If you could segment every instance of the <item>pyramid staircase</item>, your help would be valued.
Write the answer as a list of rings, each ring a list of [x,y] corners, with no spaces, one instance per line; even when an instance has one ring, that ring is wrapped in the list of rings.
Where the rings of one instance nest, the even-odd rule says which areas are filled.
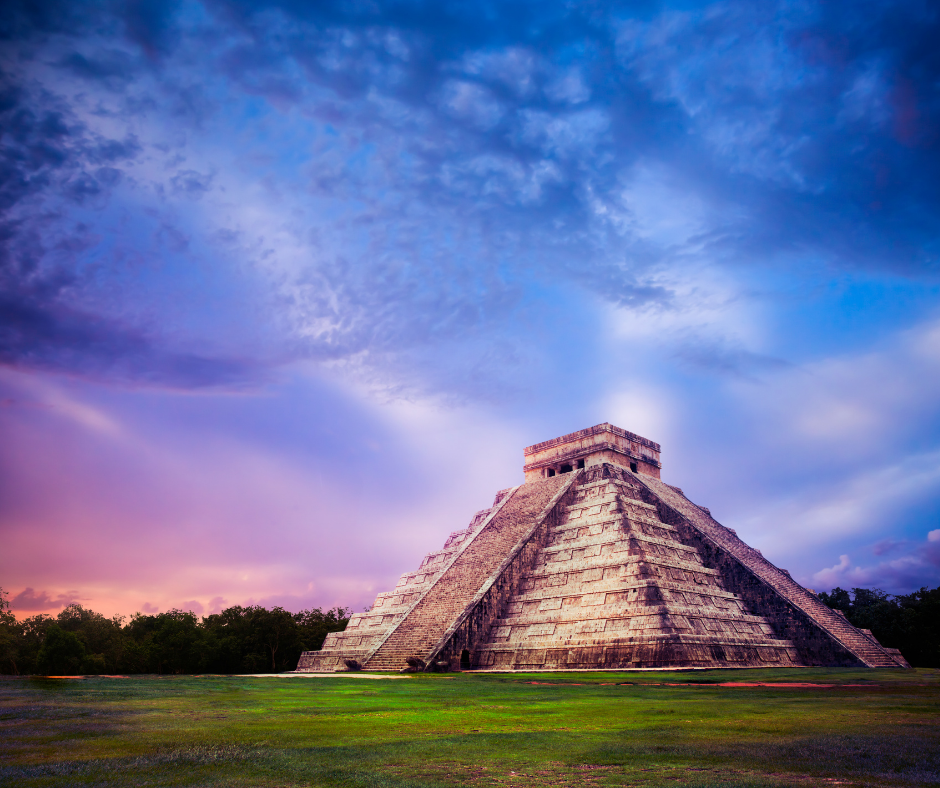
[[[426,661],[433,657],[432,650],[480,589],[525,534],[564,484],[572,481],[571,477],[556,477],[516,487],[504,500],[485,525],[472,536],[411,608],[383,639],[362,665],[368,670],[402,670],[408,657],[418,657]]]
[[[451,533],[441,550],[427,554],[417,569],[403,573],[392,592],[380,592],[371,607],[364,612],[352,615],[344,631],[328,634],[320,650],[303,652],[296,672],[321,672],[345,670],[347,661],[364,662],[367,658],[438,578],[456,554],[489,519],[514,489],[510,488],[497,493],[492,507],[477,512],[467,527]]]
[[[474,663],[482,669],[559,669],[592,667],[695,666],[750,663],[786,665],[800,664],[794,643],[776,636],[771,621],[749,612],[740,598],[724,586],[719,571],[706,567],[696,549],[681,542],[677,529],[661,520],[657,506],[643,501],[643,487],[628,470],[614,478],[594,472],[585,474],[569,492],[560,517],[549,532],[534,567],[507,602],[503,615],[494,623],[489,638],[473,653]]]

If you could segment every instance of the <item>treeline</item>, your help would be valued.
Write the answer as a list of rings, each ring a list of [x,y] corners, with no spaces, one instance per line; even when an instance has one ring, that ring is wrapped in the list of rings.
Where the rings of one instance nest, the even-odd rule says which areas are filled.
[[[819,593],[819,599],[832,609],[841,610],[854,626],[869,630],[883,646],[899,649],[908,662],[914,667],[940,668],[940,587],[933,589],[922,588],[914,593],[906,595],[891,595],[877,589],[854,588],[850,591],[837,587],[828,593]]]
[[[54,675],[155,673],[164,674],[206,673],[269,673],[295,669],[302,650],[319,650],[328,633],[345,629],[351,610],[339,607],[324,611],[318,608],[293,614],[279,607],[269,610],[259,606],[233,607],[199,620],[193,613],[175,610],[161,614],[107,617],[73,603],[56,616],[38,615],[18,621],[9,610],[8,603],[0,588],[0,673]]]
[[[248,673],[279,672],[295,669],[301,652],[320,649],[327,633],[344,630],[352,610],[339,607],[324,611],[318,608],[293,614],[279,607],[269,610],[260,606],[234,607],[198,620],[194,613],[174,610],[161,614],[107,617],[73,603],[56,616],[38,615],[19,621],[12,615],[4,592],[0,588],[0,673],[58,675],[152,673]],[[853,625],[870,630],[883,646],[899,649],[912,666],[940,668],[940,589],[923,588],[909,595],[891,595],[877,589],[855,588],[849,591],[838,587],[818,597],[831,608],[841,610]]]

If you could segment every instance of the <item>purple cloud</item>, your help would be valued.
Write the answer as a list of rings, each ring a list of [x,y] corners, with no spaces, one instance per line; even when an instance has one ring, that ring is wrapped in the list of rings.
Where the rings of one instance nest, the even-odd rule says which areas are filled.
[[[46,591],[35,592],[33,588],[28,587],[10,599],[10,606],[13,610],[25,612],[43,612],[63,608],[72,603],[82,599],[76,592],[62,593],[52,596]]]
[[[812,579],[822,588],[829,589],[836,586],[847,587],[874,587],[896,593],[903,593],[909,590],[934,586],[940,567],[940,528],[928,533],[926,540],[915,545],[907,554],[869,566],[853,566],[849,555],[842,555],[838,564],[830,568],[818,571]],[[882,554],[874,550],[877,556]]]
[[[900,591],[940,582],[929,532],[940,510],[940,331],[937,320],[940,135],[938,17],[921,3],[716,4],[645,7],[538,3],[504,5],[298,3],[210,0],[195,4],[11,3],[4,9],[0,112],[0,402],[0,523],[6,540],[0,570],[18,588],[46,588],[49,602],[73,588],[112,613],[190,605],[209,612],[253,599],[291,606],[362,606],[517,477],[521,446],[608,419],[664,443],[667,476],[804,582],[877,583]]]
[[[877,542],[872,548],[873,555],[880,556],[886,554],[905,546],[908,542],[904,541],[898,541],[890,539],[884,539]]]

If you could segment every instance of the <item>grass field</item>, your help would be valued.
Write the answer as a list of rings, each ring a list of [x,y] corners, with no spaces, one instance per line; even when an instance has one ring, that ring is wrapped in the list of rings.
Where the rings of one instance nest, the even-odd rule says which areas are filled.
[[[0,784],[22,786],[105,785],[204,786],[771,786],[940,786],[940,671],[877,671],[808,669],[562,674],[476,674],[422,675],[398,681],[332,678],[158,677],[0,680]],[[798,682],[836,685],[829,687],[721,687],[720,682]]]

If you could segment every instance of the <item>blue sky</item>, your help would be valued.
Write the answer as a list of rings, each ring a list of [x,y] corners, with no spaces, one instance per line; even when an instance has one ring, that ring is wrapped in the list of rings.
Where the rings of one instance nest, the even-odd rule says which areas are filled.
[[[810,588],[876,586],[897,594],[940,583],[940,14],[931,3],[256,3],[212,2],[9,3],[0,17],[0,431],[0,581],[20,613],[54,611],[72,599],[112,614],[189,607],[200,613],[240,603],[363,606],[490,502],[496,490],[520,482],[523,446],[607,420],[663,444],[664,476]]]

